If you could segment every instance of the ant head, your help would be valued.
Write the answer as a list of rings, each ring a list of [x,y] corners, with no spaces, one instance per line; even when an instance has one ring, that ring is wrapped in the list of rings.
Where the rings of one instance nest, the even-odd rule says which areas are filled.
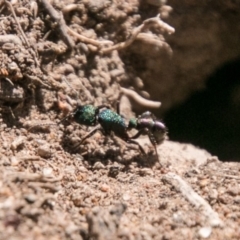
[[[85,105],[83,106],[79,105],[72,114],[73,119],[78,123],[82,125],[89,126],[95,126],[97,122],[97,117],[98,113],[97,108],[92,105]]]
[[[167,131],[167,126],[166,128],[165,124],[160,121],[155,121],[155,126],[156,130],[160,131],[164,133]]]
[[[159,144],[166,138],[167,132],[167,128],[164,123],[163,123],[160,121],[155,121],[154,129],[153,129],[152,133],[156,142]]]

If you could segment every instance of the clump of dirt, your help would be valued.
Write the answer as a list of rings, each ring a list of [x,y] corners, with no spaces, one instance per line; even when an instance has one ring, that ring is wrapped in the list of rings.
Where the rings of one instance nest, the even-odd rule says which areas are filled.
[[[238,219],[239,209],[239,167],[233,163],[222,163],[205,151],[187,144],[175,143],[167,140],[157,148],[159,159],[149,140],[143,137],[137,140],[148,154],[142,155],[137,148],[115,137],[105,137],[99,132],[79,146],[76,154],[72,149],[90,129],[67,120],[59,122],[78,102],[82,105],[89,104],[115,106],[122,95],[121,108],[127,118],[135,116],[128,98],[132,98],[137,106],[148,108],[160,106],[160,102],[152,101],[150,93],[146,91],[144,83],[137,73],[137,69],[143,66],[140,58],[135,60],[129,52],[137,52],[150,58],[154,55],[160,61],[169,61],[172,51],[165,39],[165,35],[174,33],[174,28],[161,19],[167,16],[172,9],[161,1],[70,1],[4,1],[0,2],[0,63],[1,83],[0,94],[1,106],[0,145],[0,239],[7,239],[169,239],[205,238],[210,236],[214,239],[236,239],[240,236]],[[155,66],[152,60],[150,66]]]

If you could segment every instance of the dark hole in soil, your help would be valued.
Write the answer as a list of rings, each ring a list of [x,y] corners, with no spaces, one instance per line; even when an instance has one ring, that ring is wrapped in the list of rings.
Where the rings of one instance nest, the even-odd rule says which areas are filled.
[[[166,114],[164,120],[169,129],[169,135],[171,140],[191,143],[207,150],[212,154],[218,156],[220,160],[231,161],[240,161],[240,58],[238,59],[227,63],[213,73],[209,78],[206,90],[194,94],[183,104],[173,109]]]

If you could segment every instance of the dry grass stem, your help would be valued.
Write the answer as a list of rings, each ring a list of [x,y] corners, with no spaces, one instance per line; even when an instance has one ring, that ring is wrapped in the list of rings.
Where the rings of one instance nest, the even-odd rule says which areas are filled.
[[[205,200],[193,190],[191,186],[186,183],[180,176],[174,173],[167,173],[163,178],[163,180],[165,180],[173,186],[174,186],[176,190],[180,191],[183,196],[192,204],[199,210],[201,210],[206,219],[207,223],[211,225],[213,227],[219,226],[223,226],[223,222],[222,221],[219,217],[217,212],[215,212],[206,200]]]

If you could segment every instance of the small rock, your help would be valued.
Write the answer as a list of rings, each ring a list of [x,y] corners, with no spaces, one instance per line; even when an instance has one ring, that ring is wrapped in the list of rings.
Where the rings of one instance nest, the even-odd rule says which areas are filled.
[[[198,182],[198,183],[201,188],[207,186],[209,184],[209,180],[206,178],[207,179],[203,179]]]
[[[105,169],[105,166],[100,162],[96,162],[93,167],[94,171],[95,170]]]
[[[34,194],[29,194],[24,197],[27,202],[29,203],[33,203],[37,200],[37,196]]]
[[[218,191],[215,189],[211,189],[208,194],[209,194],[209,198],[210,200],[214,200],[218,198]]]
[[[12,167],[13,166],[14,166],[18,165],[19,161],[15,156],[12,156],[10,159]]]
[[[4,166],[9,166],[10,164],[10,159],[9,158],[5,156],[1,156],[1,162],[3,165]]]
[[[40,157],[47,158],[51,157],[51,150],[48,144],[45,144],[41,146],[38,148],[38,154]]]
[[[107,192],[111,189],[110,188],[107,184],[102,184],[104,185],[100,186],[100,190],[103,192]]]
[[[53,169],[49,167],[44,167],[42,171],[42,173],[44,177],[48,177],[52,175]]]
[[[208,238],[211,234],[212,232],[212,228],[210,227],[204,227],[200,229],[198,233],[199,233],[200,237],[204,238]]]
[[[143,168],[139,170],[139,174],[142,176],[153,176],[154,174],[152,170],[147,168]]]
[[[227,191],[227,193],[231,195],[232,196],[237,196],[238,195],[240,191],[238,187],[236,186],[232,186],[234,187],[230,187]]]
[[[122,198],[123,198],[124,201],[126,201],[130,200],[131,197],[129,193],[124,193]]]
[[[18,137],[12,142],[10,147],[12,150],[16,150],[16,149],[24,144],[25,138],[26,137],[21,136],[19,137]]]

